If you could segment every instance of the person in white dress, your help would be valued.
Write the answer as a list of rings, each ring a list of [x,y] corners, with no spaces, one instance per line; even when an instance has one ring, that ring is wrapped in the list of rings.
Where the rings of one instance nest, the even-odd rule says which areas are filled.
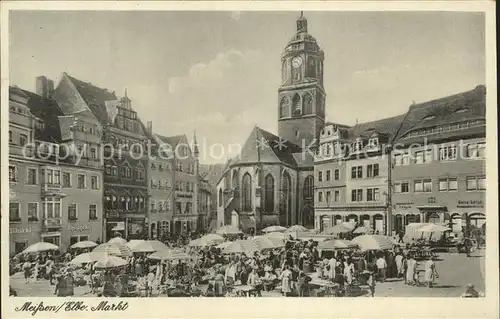
[[[284,269],[281,273],[279,277],[280,280],[281,278],[281,289],[284,296],[288,296],[291,291],[291,283],[292,273],[290,270],[288,265],[285,265]]]
[[[395,258],[395,262],[397,267],[397,277],[399,278],[403,273],[404,272],[403,267],[403,257],[401,253],[398,253]]]
[[[429,288],[433,288],[432,287],[436,278],[439,276],[436,269],[436,265],[434,259],[436,258],[432,257],[430,259],[426,261],[425,266],[425,280]]]
[[[416,271],[417,266],[417,262],[414,258],[411,254],[407,262],[407,266],[406,281],[407,284],[411,285],[415,283]]]
[[[344,276],[347,284],[350,285],[352,284],[354,269],[354,264],[353,264],[351,259],[348,259],[344,264]]]
[[[335,277],[336,273],[335,274],[335,269],[337,265],[337,263],[336,259],[332,256],[332,258],[330,258],[328,264],[330,268],[330,270],[328,274],[328,278],[333,281]]]

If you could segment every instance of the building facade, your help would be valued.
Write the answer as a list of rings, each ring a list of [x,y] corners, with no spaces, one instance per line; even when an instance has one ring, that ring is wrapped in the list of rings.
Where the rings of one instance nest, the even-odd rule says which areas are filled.
[[[171,233],[171,225],[173,217],[173,207],[172,202],[174,190],[173,187],[173,158],[167,154],[161,152],[163,151],[157,147],[160,141],[156,135],[152,134],[151,138],[155,144],[152,148],[147,175],[149,179],[148,190],[149,198],[148,222],[149,238],[161,238]],[[152,132],[152,123],[148,121],[148,132]]]
[[[198,160],[198,156],[185,135],[180,135],[168,137],[157,135],[161,144],[168,145],[167,149],[171,150],[171,154],[173,170],[172,180],[173,190],[172,200],[173,208],[172,221],[170,225],[170,230],[173,235],[186,234],[197,230],[199,226],[199,217],[197,205],[198,203]]]
[[[486,216],[484,211],[486,182],[485,173],[485,88],[479,85],[476,89],[440,99],[410,106],[407,113],[399,116],[361,124],[350,127],[328,123],[320,135],[320,142],[315,161],[315,220],[315,228],[319,230],[343,222],[351,222],[367,226],[376,233],[391,235],[402,232],[408,223],[419,222],[445,223],[458,233],[471,225],[481,227],[484,223]]]
[[[476,89],[440,99],[411,106],[397,142],[398,149],[393,151],[393,167],[392,180],[394,192],[393,197],[393,232],[404,231],[404,226],[412,222],[424,222],[445,223],[457,233],[470,226],[481,227],[486,220],[485,203],[486,183],[485,102],[486,90],[484,86],[478,86]]]
[[[131,106],[131,102],[125,91],[125,96],[119,99],[113,92],[79,80],[64,73],[54,93],[54,98],[59,104],[66,115],[72,115],[87,112],[93,116],[103,127],[101,137],[104,172],[103,200],[105,220],[105,240],[111,237],[115,232],[119,232],[126,238],[147,237],[148,186],[148,140],[144,126]]]
[[[10,253],[15,254],[20,252],[30,245],[41,241],[50,242],[59,246],[63,252],[71,245],[79,241],[88,240],[98,241],[103,239],[102,196],[102,170],[98,159],[99,147],[99,130],[95,123],[83,114],[79,116],[65,116],[57,103],[52,99],[53,87],[45,77],[38,77],[37,82],[37,94],[14,87],[9,88],[9,175],[10,197],[9,205]],[[88,153],[82,152],[84,140],[89,150],[95,150]]]

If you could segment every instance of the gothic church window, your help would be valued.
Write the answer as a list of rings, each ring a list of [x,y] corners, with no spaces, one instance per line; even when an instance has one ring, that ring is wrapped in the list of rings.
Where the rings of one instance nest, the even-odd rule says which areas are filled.
[[[304,196],[304,199],[311,199],[313,198],[314,190],[314,184],[313,177],[311,176],[309,176],[305,179],[303,192]]]
[[[289,99],[287,97],[283,97],[280,104],[280,118],[287,117],[291,116],[290,115],[289,103]]]
[[[242,182],[242,210],[245,211],[252,211],[252,191],[251,178],[250,174],[246,173],[243,177]]]
[[[313,98],[311,94],[309,93],[307,93],[304,98],[304,114],[311,114],[312,112]]]
[[[296,93],[293,98],[292,103],[293,114],[294,116],[298,116],[302,115],[303,111],[302,113],[301,97]]]
[[[264,210],[266,212],[273,212],[274,210],[274,179],[272,175],[268,174],[265,179],[265,188],[264,197],[265,195],[264,201],[265,199]]]

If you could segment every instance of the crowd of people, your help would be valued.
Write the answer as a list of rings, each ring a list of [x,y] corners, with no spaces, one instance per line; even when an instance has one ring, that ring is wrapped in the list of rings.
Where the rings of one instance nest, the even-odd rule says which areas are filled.
[[[34,280],[47,279],[54,287],[54,295],[65,296],[73,295],[75,286],[89,285],[91,294],[102,296],[150,296],[157,295],[180,296],[210,296],[219,297],[236,295],[234,287],[241,286],[251,287],[248,292],[260,297],[263,292],[275,291],[285,296],[319,296],[327,294],[327,284],[317,285],[317,279],[332,285],[335,296],[347,296],[356,288],[364,287],[370,296],[374,296],[377,281],[382,283],[389,278],[402,278],[407,285],[420,285],[423,281],[431,289],[439,276],[434,257],[430,255],[425,261],[417,260],[413,252],[417,243],[402,245],[394,245],[393,249],[378,251],[361,251],[357,249],[346,249],[331,251],[319,251],[317,242],[311,239],[304,241],[288,238],[283,247],[261,251],[224,254],[222,250],[215,246],[199,247],[190,247],[186,244],[197,235],[174,238],[161,238],[168,249],[175,249],[183,252],[190,257],[171,260],[150,259],[152,252],[138,253],[125,257],[127,264],[121,267],[95,269],[93,263],[77,266],[70,263],[75,256],[92,249],[69,250],[63,254],[56,252],[42,252],[37,255],[29,254],[17,256],[17,267],[22,269],[27,284]],[[239,235],[228,240],[243,239],[249,236]],[[424,279],[419,277],[423,271]]]

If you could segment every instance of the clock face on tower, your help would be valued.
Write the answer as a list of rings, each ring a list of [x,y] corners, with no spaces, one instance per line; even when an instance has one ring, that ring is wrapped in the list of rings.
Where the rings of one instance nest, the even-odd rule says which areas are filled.
[[[292,59],[292,66],[295,68],[297,68],[301,66],[302,64],[302,58],[299,56],[297,56]]]

